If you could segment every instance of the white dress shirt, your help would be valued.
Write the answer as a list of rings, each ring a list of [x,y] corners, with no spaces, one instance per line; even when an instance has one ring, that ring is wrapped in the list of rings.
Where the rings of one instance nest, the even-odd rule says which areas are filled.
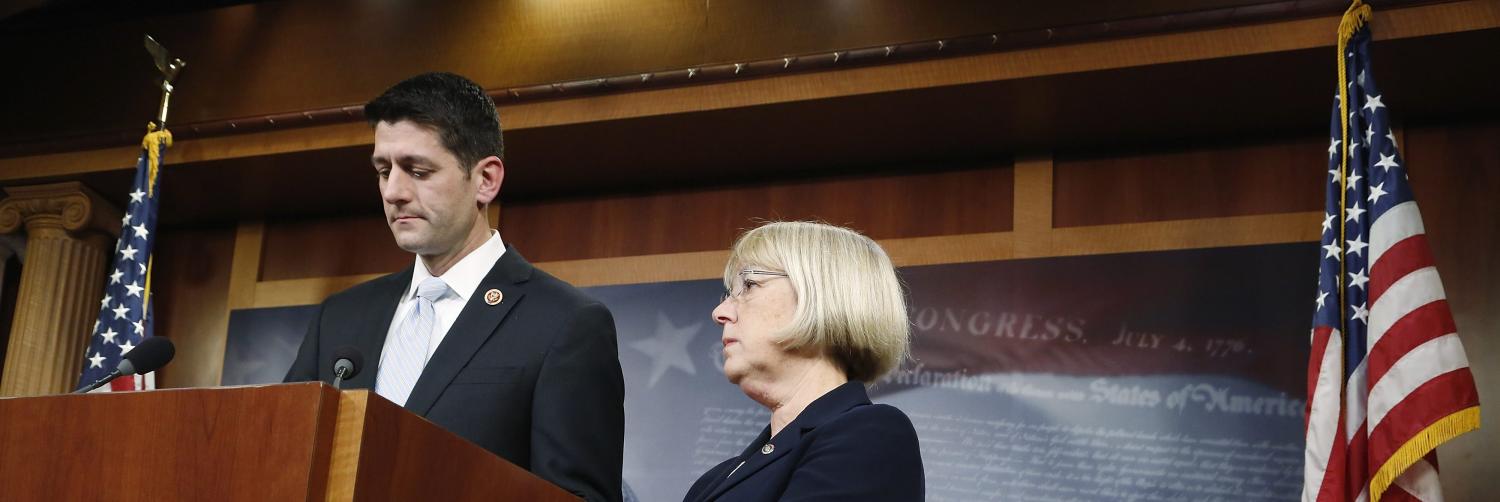
[[[424,362],[430,359],[483,279],[490,271],[506,250],[498,231],[492,230],[492,235],[487,241],[464,257],[440,277],[451,290],[434,302],[434,310],[436,317]],[[432,275],[418,255],[414,268],[412,279],[393,315],[382,352],[382,365],[396,335],[397,330],[417,299],[416,294],[418,285]]]

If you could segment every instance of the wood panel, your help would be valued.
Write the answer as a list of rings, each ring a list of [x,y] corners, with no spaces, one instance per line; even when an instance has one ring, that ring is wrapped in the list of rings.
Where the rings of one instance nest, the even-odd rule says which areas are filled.
[[[1495,465],[1500,465],[1500,425],[1494,406],[1500,402],[1500,327],[1500,237],[1500,214],[1494,203],[1500,190],[1500,122],[1491,121],[1482,123],[1408,128],[1401,147],[1411,184],[1420,206],[1430,245],[1476,381],[1481,402],[1486,404],[1487,412],[1481,414],[1481,430],[1460,437],[1439,449],[1445,495],[1448,500],[1488,500],[1500,489],[1500,480],[1493,475]]]
[[[597,95],[503,106],[501,110],[508,131],[803,102],[833,98],[1029,79],[1258,55],[1284,54],[1330,47],[1337,17],[1318,18],[1013,51],[967,57],[809,73],[609,95]],[[327,148],[367,145],[371,138],[364,124],[346,123],[182,141],[165,156],[170,165]],[[1377,38],[1383,40],[1442,38],[1445,34],[1486,32],[1500,26],[1500,5],[1485,1],[1467,1],[1376,11]],[[118,170],[125,166],[117,159],[134,157],[134,147],[121,147],[0,159],[0,180],[18,180]],[[1495,65],[1482,58],[1468,57],[1463,64],[1443,66],[1456,75],[1422,85],[1467,88],[1451,83],[1483,82]],[[121,109],[121,103],[141,103],[133,117],[147,117],[156,98],[152,95],[95,103],[94,109]],[[1256,101],[1267,91],[1257,72],[1249,83],[1242,78],[1215,84],[1222,92],[1222,86],[1253,85],[1253,89],[1238,93],[1240,100]],[[1183,93],[1183,79],[1159,75],[1153,88],[1159,96]],[[1300,78],[1330,74],[1322,65],[1314,69],[1282,62],[1274,64]],[[334,104],[358,103],[368,99],[390,82],[383,81]],[[1235,123],[1240,117],[1222,114],[1196,117],[1195,125]],[[372,62],[359,71],[341,72],[319,67],[312,75],[368,75],[367,68],[384,68]],[[1000,113],[1035,113],[1041,116],[1077,117],[1044,108],[1009,110]],[[273,83],[323,81],[330,79],[276,74]],[[1441,52],[1458,59],[1492,39]],[[1281,108],[1273,99],[1241,109]],[[1072,94],[1039,103],[1084,99],[1089,96]],[[1111,84],[1106,82],[1087,87],[1090,94]],[[1131,96],[1112,96],[1115,103],[1131,102]],[[396,75],[408,75],[424,68],[404,68]],[[249,99],[245,93],[230,93],[234,100]],[[179,99],[193,95],[184,84]],[[133,128],[140,118],[131,118],[123,127]],[[1393,75],[1384,82],[1388,88],[1398,83]],[[302,109],[288,104],[275,112]],[[1213,96],[1224,101],[1227,93],[1219,92]],[[1459,92],[1432,92],[1436,95],[1453,95]],[[1389,68],[1393,62],[1383,58],[1383,67]],[[76,67],[93,67],[72,60]],[[1286,84],[1285,73],[1276,82]],[[1256,71],[1267,64],[1256,62]],[[237,77],[243,72],[225,71]]]
[[[488,88],[555,82],[689,66],[1022,29],[1033,29],[1260,3],[1266,0],[1161,0],[1104,4],[1079,0],[1032,3],[960,2],[928,4],[889,0],[846,3],[746,0],[691,2],[669,0],[537,2],[451,1],[446,2],[337,0],[320,2],[267,2],[147,19],[132,14],[93,20],[81,15],[37,27],[0,32],[0,41],[46,49],[18,52],[13,67],[29,67],[31,78],[16,81],[14,95],[36,95],[55,90],[74,99],[17,102],[16,114],[33,118],[26,124],[0,124],[0,136],[136,126],[156,105],[149,64],[140,46],[141,32],[150,32],[191,65],[184,71],[173,112],[180,122],[236,117],[363,102],[401,78],[424,70],[443,69],[468,74]]]
[[[514,239],[532,261],[557,261],[728,249],[736,235],[764,220],[819,220],[854,228],[878,239],[1005,231],[1011,227],[1012,174],[1008,166],[940,173],[856,177],[614,197],[515,204],[508,206],[501,227],[508,239]]]
[[[327,446],[333,422],[337,396],[330,387],[308,384],[298,387],[259,387],[228,389],[178,389],[160,392],[51,396],[21,399],[0,399],[0,478],[15,482],[4,485],[6,500],[223,500],[228,501],[303,500],[326,479]],[[100,467],[122,457],[129,457],[129,466]],[[105,426],[112,417],[132,425],[125,427]],[[171,453],[157,451],[168,446]]]
[[[1284,140],[1250,145],[1204,146],[1153,151],[1061,154],[1055,164],[1054,224],[1058,228],[1295,212],[1320,211],[1324,205],[1320,181],[1327,174],[1325,137]]]
[[[1002,166],[926,173],[918,166],[916,174],[884,174],[583,199],[527,201],[506,204],[501,217],[501,234],[533,262],[717,251],[727,249],[737,234],[762,220],[816,219],[854,227],[877,239],[889,239],[1005,231],[1011,228],[1012,185],[1010,167]],[[411,258],[394,245],[380,215],[365,217],[267,223],[260,280],[268,281],[391,272],[405,266]]]
[[[450,432],[438,427],[367,390],[341,392],[331,464],[328,471],[328,492],[325,500],[494,500],[552,502],[579,501],[576,497]]]
[[[151,296],[156,317],[153,326],[154,334],[173,340],[177,353],[173,362],[158,372],[158,386],[164,388],[214,386],[220,381],[227,328],[230,273],[235,241],[235,230],[228,226],[209,228],[160,228],[157,235]]]
[[[309,277],[387,273],[401,269],[412,263],[412,255],[397,247],[382,214],[365,216],[295,221],[270,222],[265,225],[263,258],[259,279],[267,281]]]

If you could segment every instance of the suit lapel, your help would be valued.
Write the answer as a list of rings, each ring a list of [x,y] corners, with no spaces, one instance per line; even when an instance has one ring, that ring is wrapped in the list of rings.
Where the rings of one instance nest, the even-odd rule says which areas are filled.
[[[378,367],[384,344],[390,330],[390,326],[403,295],[409,288],[413,272],[413,265],[401,272],[387,277],[388,280],[377,288],[371,312],[377,314],[366,316],[356,323],[354,341],[354,345],[365,358],[366,369],[345,384],[344,389],[374,389]],[[378,313],[385,313],[384,317]]]
[[[712,500],[788,453],[800,447],[804,435],[826,422],[856,406],[870,403],[862,382],[851,381],[832,390],[812,403],[778,434],[768,442],[774,447],[767,453],[763,448],[770,434],[769,426],[762,433],[740,456],[746,461],[726,479],[708,492],[702,500]]]
[[[765,453],[764,447],[770,434],[769,426],[740,456],[745,462],[737,468],[732,468],[732,473],[717,486],[713,488],[703,500],[712,500],[722,495],[723,493],[788,453],[798,446],[801,440],[802,428],[789,426],[785,428],[774,438],[768,442],[774,447],[769,453]]]
[[[424,368],[407,401],[405,407],[414,413],[425,416],[442,393],[483,344],[492,337],[508,314],[524,295],[524,284],[534,269],[516,250],[508,246],[506,251],[470,296],[460,314]],[[485,299],[485,292],[497,288],[503,295],[502,303],[490,306]]]

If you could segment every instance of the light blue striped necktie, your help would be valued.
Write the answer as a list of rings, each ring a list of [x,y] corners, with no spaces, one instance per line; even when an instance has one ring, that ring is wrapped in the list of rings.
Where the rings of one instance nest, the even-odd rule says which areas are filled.
[[[383,351],[377,375],[376,392],[399,406],[404,406],[427,361],[429,346],[436,320],[434,301],[444,296],[450,290],[447,284],[437,277],[429,277],[418,284],[416,301]]]

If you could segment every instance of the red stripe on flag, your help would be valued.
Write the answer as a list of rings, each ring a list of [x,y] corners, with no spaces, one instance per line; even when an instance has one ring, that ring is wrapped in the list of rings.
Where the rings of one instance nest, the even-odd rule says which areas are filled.
[[[1362,422],[1348,443],[1346,457],[1346,486],[1348,491],[1345,500],[1353,500],[1361,490],[1365,489],[1369,483],[1371,469],[1365,464],[1366,453],[1368,449],[1367,424]]]
[[[1477,391],[1473,384],[1473,378],[1469,368],[1463,368],[1436,376],[1415,389],[1392,408],[1370,434],[1369,453],[1369,465],[1375,469],[1383,465],[1395,451],[1417,434],[1442,418],[1464,409],[1478,405]]]
[[[1366,363],[1368,368],[1368,381],[1371,389],[1391,367],[1411,350],[1431,340],[1457,331],[1447,300],[1438,300],[1413,310],[1393,324],[1371,350]]]
[[[1395,282],[1413,271],[1434,265],[1434,263],[1425,234],[1418,234],[1402,240],[1391,247],[1379,257],[1379,261],[1371,264],[1368,304],[1373,306],[1387,289]]]
[[[1348,488],[1345,475],[1346,468],[1347,450],[1344,439],[1346,435],[1343,423],[1342,408],[1338,418],[1339,424],[1335,433],[1335,437],[1329,457],[1328,465],[1317,495],[1316,502],[1341,502],[1352,499],[1352,495],[1345,495]]]
[[[1304,438],[1312,417],[1313,397],[1316,393],[1316,385],[1323,360],[1332,331],[1331,327],[1318,327],[1313,330],[1313,338],[1307,373],[1307,398],[1305,403]]]

